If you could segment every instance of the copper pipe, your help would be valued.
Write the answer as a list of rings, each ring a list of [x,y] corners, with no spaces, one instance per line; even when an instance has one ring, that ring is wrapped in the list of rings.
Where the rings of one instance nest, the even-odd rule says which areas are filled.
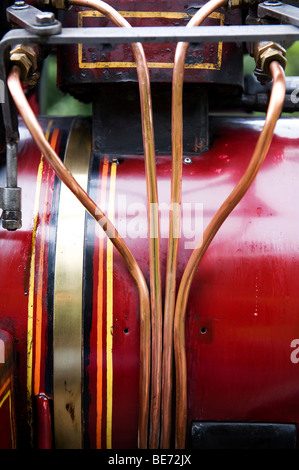
[[[76,181],[47,141],[41,128],[24,94],[20,80],[20,68],[14,65],[8,77],[8,87],[20,114],[28,128],[36,144],[46,160],[61,180],[72,192],[96,221],[102,228],[122,257],[126,265],[136,284],[139,293],[140,307],[140,382],[139,397],[140,401],[139,416],[139,429],[138,442],[140,448],[147,448],[149,404],[150,374],[150,303],[147,285],[143,275],[134,257],[125,243],[113,225],[103,212]]]
[[[143,134],[143,141],[145,157],[145,165],[147,186],[149,229],[149,252],[150,274],[151,313],[152,321],[152,368],[150,425],[149,448],[158,448],[159,444],[160,424],[161,388],[162,348],[162,302],[161,285],[160,262],[160,238],[156,168],[152,108],[149,73],[143,47],[141,43],[131,44],[136,62],[139,86]],[[104,2],[99,0],[70,0],[70,4],[93,8],[107,16],[115,25],[122,27],[131,27],[131,25],[115,10]]]
[[[172,165],[171,188],[171,204],[169,226],[169,234],[167,258],[166,286],[165,297],[164,318],[163,341],[162,379],[161,434],[161,448],[169,448],[170,443],[171,425],[172,380],[173,358],[173,326],[175,306],[177,262],[180,229],[181,209],[181,195],[182,173],[183,147],[183,104],[182,102],[185,59],[189,43],[179,42],[176,49],[174,63],[172,93]],[[226,4],[226,0],[211,0],[203,6],[192,18],[188,23],[187,27],[199,26],[214,10]]]
[[[244,174],[239,182],[211,220],[204,232],[202,242],[199,243],[193,252],[188,262],[182,277],[178,292],[175,311],[174,331],[176,378],[176,448],[184,448],[185,444],[186,425],[187,417],[187,370],[185,344],[185,317],[189,293],[194,276],[199,264],[207,249],[217,232],[225,220],[242,198],[252,183],[265,158],[271,143],[275,126],[281,112],[285,95],[285,81],[284,70],[278,62],[272,61],[270,65],[270,69],[273,80],[273,85],[271,95],[264,126],[256,145],[253,155],[247,168]]]

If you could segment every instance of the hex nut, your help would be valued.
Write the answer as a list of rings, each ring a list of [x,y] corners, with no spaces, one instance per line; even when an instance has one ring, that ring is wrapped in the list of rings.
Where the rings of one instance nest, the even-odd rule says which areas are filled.
[[[269,67],[270,63],[274,60],[280,63],[284,69],[287,63],[286,54],[286,50],[280,45],[272,41],[267,42],[263,42],[255,44],[254,52],[254,56],[257,67],[263,71],[267,75],[271,75]]]
[[[5,229],[9,231],[15,231],[21,228],[22,226],[22,215],[21,211],[10,211],[4,210],[2,214],[2,225],[3,229]]]
[[[54,13],[50,12],[41,12],[37,14],[35,18],[36,22],[41,25],[46,25],[51,24],[55,21],[55,17]]]
[[[30,46],[22,45],[16,45],[18,46],[11,50],[10,55],[10,61],[14,64],[19,66],[21,70],[21,80],[25,82],[29,76],[29,75],[34,73],[37,69],[37,59],[35,50]]]
[[[270,74],[270,70],[269,66],[271,62],[275,60],[275,61],[279,62],[281,66],[285,69],[287,62],[287,60],[283,52],[276,47],[270,47],[265,51],[261,54],[260,58],[261,62],[261,67],[264,72],[268,75]]]
[[[19,67],[21,71],[21,73],[20,77],[22,81],[25,81],[28,76],[29,75],[32,64],[30,60],[25,53],[14,53],[12,54],[11,55],[11,62]]]

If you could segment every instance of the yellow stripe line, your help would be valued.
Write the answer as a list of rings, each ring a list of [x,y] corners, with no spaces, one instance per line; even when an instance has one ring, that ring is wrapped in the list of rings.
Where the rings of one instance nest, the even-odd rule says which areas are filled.
[[[9,399],[9,411],[10,419],[11,437],[12,449],[15,449],[14,432],[13,428],[12,415],[12,405],[11,394],[11,390],[9,389],[6,394],[3,398],[0,403],[0,410],[6,400]]]
[[[42,294],[43,288],[43,274],[44,266],[45,244],[45,229],[47,213],[49,184],[49,176],[50,168],[48,168],[46,183],[46,190],[43,215],[41,219],[41,244],[38,265],[38,272],[36,277],[37,281],[36,296],[36,316],[35,325],[36,329],[35,340],[35,353],[34,376],[34,384],[33,386],[35,396],[40,392],[40,376],[41,358],[42,326],[43,304]],[[51,140],[51,145],[54,151],[59,134],[59,129],[54,129]]]
[[[112,419],[113,397],[113,245],[111,241],[107,239],[107,315],[106,346],[107,374],[107,405],[106,438],[106,445],[107,449],[112,449]],[[109,208],[108,217],[113,223],[114,215],[115,191],[115,185],[117,165],[118,164],[114,163],[111,166],[110,186],[109,203]]]
[[[2,395],[4,390],[6,389],[9,384],[10,386],[10,378],[8,378],[0,390],[0,398],[1,396]]]
[[[11,391],[10,388],[2,399],[0,403],[0,408],[1,408],[8,397],[9,396],[11,395]]]
[[[134,11],[119,11],[118,13],[125,18],[154,18],[187,19],[192,17],[186,13],[182,12],[162,12],[158,11],[154,12]],[[78,15],[78,23],[79,27],[82,27],[84,17],[105,17],[105,15],[99,12],[95,11],[80,11]],[[220,13],[216,12],[212,12],[209,16],[211,18],[219,18]]]
[[[99,244],[99,258],[98,275],[97,298],[97,413],[96,436],[97,448],[100,449],[102,445],[102,409],[103,405],[102,400],[103,372],[103,340],[102,336],[103,318],[103,266],[104,258],[103,260],[104,248],[104,237],[102,233],[100,233]],[[106,157],[103,164],[100,197],[100,208],[104,207],[106,192],[106,186],[109,166],[109,162]],[[97,225],[97,230],[99,229]]]
[[[39,206],[43,166],[43,155],[41,155],[40,163],[39,163],[36,186],[34,208],[34,220],[32,234],[31,252],[30,273],[29,283],[28,304],[27,338],[27,401],[28,421],[32,433],[32,422],[33,418],[32,413],[32,406],[31,402],[32,398],[32,377],[33,355],[33,326],[34,304],[35,267],[35,259],[36,237],[38,224]],[[46,137],[48,140],[53,121],[50,121],[47,128]]]
[[[82,44],[79,44],[79,57],[81,57],[80,62],[80,68],[88,69],[99,68],[132,68],[136,67],[136,62],[82,62]],[[219,48],[217,56],[217,63],[201,63],[189,65],[187,63],[185,66],[186,69],[195,69],[216,70],[220,70],[221,66],[221,62],[219,60],[219,56],[222,57],[222,43],[219,43]],[[148,62],[148,68],[153,68],[173,69],[173,63],[161,62]]]
[[[132,68],[136,67],[136,62],[83,62],[83,48],[82,44],[78,44],[78,56],[79,68],[87,69],[100,68]],[[178,12],[132,12],[120,11],[119,13],[126,18],[162,18],[181,19],[190,18],[189,14]],[[217,61],[216,63],[201,63],[189,65],[185,64],[185,69],[194,69],[217,70],[221,70],[222,57],[223,43],[219,42],[218,46]],[[106,16],[101,13],[96,11],[81,11],[78,15],[78,27],[83,27],[83,17],[101,17]],[[169,62],[148,62],[148,67],[153,69],[158,68],[165,69],[169,69],[173,68],[173,63]],[[218,19],[220,20],[220,25],[224,25],[224,14],[218,12],[214,12],[209,15],[209,18]]]

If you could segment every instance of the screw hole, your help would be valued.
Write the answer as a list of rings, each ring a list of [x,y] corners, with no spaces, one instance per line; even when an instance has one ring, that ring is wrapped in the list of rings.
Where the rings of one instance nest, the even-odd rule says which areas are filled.
[[[123,330],[124,334],[128,334],[129,333],[129,329],[127,328],[126,328]]]
[[[203,335],[207,333],[207,329],[208,328],[202,327],[200,331],[201,331],[201,335],[202,333]]]

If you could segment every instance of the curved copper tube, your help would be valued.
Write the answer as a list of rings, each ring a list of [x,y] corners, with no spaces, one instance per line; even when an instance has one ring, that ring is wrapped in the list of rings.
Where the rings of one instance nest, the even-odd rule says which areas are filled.
[[[24,94],[20,80],[20,68],[14,65],[8,77],[8,87],[16,105],[36,144],[44,157],[64,184],[69,188],[90,214],[99,224],[102,228],[122,257],[137,286],[139,294],[140,306],[140,386],[139,395],[140,399],[139,420],[139,432],[138,439],[140,448],[147,448],[149,404],[150,374],[150,305],[149,294],[146,282],[142,273],[135,259],[127,246],[110,221],[102,211],[77,182],[49,144]]]
[[[169,448],[170,443],[171,425],[172,370],[173,366],[173,326],[175,306],[177,265],[181,212],[181,195],[182,173],[183,147],[183,106],[182,101],[185,59],[189,43],[179,42],[176,49],[174,63],[172,93],[172,166],[171,189],[171,204],[169,226],[169,234],[167,258],[166,286],[165,295],[163,340],[162,381],[161,429],[161,448]],[[226,4],[228,0],[211,0],[203,6],[192,18],[188,23],[186,27],[199,26],[209,14],[218,8]]]
[[[256,145],[253,155],[247,168],[244,174],[239,182],[211,220],[204,232],[202,243],[199,243],[193,252],[188,262],[182,277],[178,292],[175,311],[174,330],[175,353],[176,375],[176,448],[184,448],[185,444],[186,423],[187,417],[187,370],[185,346],[185,316],[189,294],[193,278],[201,260],[214,237],[225,220],[242,198],[250,186],[265,158],[271,143],[275,126],[281,112],[285,95],[285,81],[284,70],[278,62],[274,61],[270,64],[270,68],[273,80],[273,85],[265,123]]]
[[[152,334],[152,368],[150,425],[149,448],[158,448],[159,444],[160,424],[161,388],[162,348],[162,300],[161,285],[160,262],[160,238],[156,168],[152,108],[149,73],[143,47],[141,43],[131,44],[136,63],[139,85],[141,109],[143,132],[143,141],[145,156],[145,164],[148,200],[149,234],[150,290],[151,300]],[[99,0],[70,0],[69,4],[78,5],[92,8],[104,14],[116,25],[122,27],[132,27],[114,8]]]

